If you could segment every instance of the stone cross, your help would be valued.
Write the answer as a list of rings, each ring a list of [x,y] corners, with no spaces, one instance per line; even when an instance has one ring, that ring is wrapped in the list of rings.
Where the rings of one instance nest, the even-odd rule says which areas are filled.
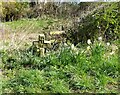
[[[64,34],[65,36],[65,31],[61,31],[57,30],[58,31],[51,31],[50,34],[52,41],[51,39],[52,48],[53,50],[57,50],[60,46],[61,44],[65,42],[66,38],[65,40]]]
[[[45,54],[45,49],[50,46],[51,42],[50,41],[46,41],[45,39],[45,35],[44,34],[40,34],[38,37],[38,41],[33,41],[33,46],[35,46],[37,50],[37,52],[38,52],[40,56],[44,56]]]
[[[61,42],[63,38],[63,36],[61,35],[65,34],[65,31],[51,31],[50,34],[54,40],[55,41],[51,40],[54,42],[54,41]]]

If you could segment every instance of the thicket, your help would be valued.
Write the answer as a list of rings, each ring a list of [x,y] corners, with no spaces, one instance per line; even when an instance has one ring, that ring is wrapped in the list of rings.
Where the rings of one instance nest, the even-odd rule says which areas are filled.
[[[65,2],[61,3],[59,2],[55,2],[39,3],[40,4],[33,2],[20,2],[22,3],[16,2],[4,2],[0,3],[2,4],[2,10],[1,17],[3,21],[8,21],[17,20],[23,17],[32,18],[40,17],[44,15],[53,17],[54,18],[60,18],[58,17],[62,18],[75,17],[80,15],[81,13],[82,12],[88,9],[89,8],[94,7],[99,5],[101,3],[82,3],[78,4],[74,2],[75,3],[68,3],[70,2],[66,3]]]
[[[24,17],[27,17],[28,7],[29,9],[29,4],[27,3],[11,2],[1,2],[1,16],[0,14],[1,18],[1,21],[11,21],[20,19]]]
[[[105,41],[109,41],[118,40],[120,36],[119,37],[120,33],[119,34],[120,26],[120,18],[119,14],[120,16],[119,9],[119,4],[118,2],[116,3],[111,3],[107,5],[106,5],[101,9],[97,10],[93,13],[89,15],[88,15],[79,22],[79,21],[72,26],[68,31],[67,33],[68,35],[68,39],[71,40],[72,43],[76,44],[80,42],[86,43],[87,39],[94,39],[98,37],[98,36],[102,36],[103,37]]]
[[[12,2],[8,2],[6,3],[2,2],[2,7],[1,20],[4,21],[17,20],[21,18],[38,18],[45,15],[47,16],[51,16],[53,18],[57,18],[61,17],[66,19],[66,17],[72,20],[73,25],[70,26],[72,27],[63,26],[65,31],[69,31],[65,34],[67,34],[68,41],[69,40],[76,45],[77,43],[82,42],[84,42],[83,43],[87,41],[87,39],[93,39],[96,37],[101,36],[107,41],[119,39],[120,21],[120,19],[119,14],[120,16],[119,9],[119,2],[113,3],[91,3],[78,3],[80,4],[74,3],[51,3],[49,2],[45,4],[44,3],[36,4],[32,4],[35,6],[31,6],[31,3],[24,3]],[[87,14],[87,12],[85,11],[92,12],[92,10],[101,5],[103,5],[104,6],[100,9],[96,9],[96,11],[91,14],[89,14],[85,17],[81,17],[82,15],[80,14]],[[77,16],[78,20],[78,21],[76,20],[75,22],[74,20]]]

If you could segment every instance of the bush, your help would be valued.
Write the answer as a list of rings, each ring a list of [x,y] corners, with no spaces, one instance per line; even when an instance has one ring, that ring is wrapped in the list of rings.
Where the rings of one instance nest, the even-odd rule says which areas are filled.
[[[22,2],[24,3],[20,2],[22,3],[16,2],[2,2],[2,15],[1,20],[4,21],[8,21],[17,20],[23,17],[26,17],[26,14],[27,10],[24,10],[28,8],[28,3],[26,3]]]
[[[88,14],[85,18],[84,16],[83,18],[80,22],[76,22],[76,24],[69,29],[67,33],[67,36],[68,40],[69,40],[76,45],[80,42],[85,43],[86,43],[87,39],[91,39],[92,41],[98,37],[98,36],[102,36],[103,37],[105,41],[109,41],[118,40],[119,38],[119,22],[120,24],[119,15],[119,11],[118,13],[119,7],[119,3],[117,2],[115,3],[108,3],[108,4],[104,6],[104,3],[103,5],[101,4],[103,7],[104,8],[98,9],[92,14]]]

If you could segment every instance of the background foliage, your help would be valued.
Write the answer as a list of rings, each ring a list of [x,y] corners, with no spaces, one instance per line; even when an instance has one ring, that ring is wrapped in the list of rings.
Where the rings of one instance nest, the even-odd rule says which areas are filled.
[[[113,4],[104,5],[106,6],[100,9],[101,10],[97,10],[92,14],[87,16],[79,22],[75,23],[75,25],[74,25],[69,29],[67,33],[68,33],[68,39],[72,41],[72,42],[76,44],[80,42],[84,42],[83,43],[87,41],[87,39],[93,39],[99,37],[97,36],[101,36],[103,37],[105,41],[110,41],[119,39],[120,32],[119,31],[120,27],[119,16],[119,3],[111,3]]]
[[[2,80],[2,88],[0,88],[3,93],[38,93],[45,92],[66,93],[70,92],[73,93],[77,92],[82,93],[80,92],[109,93],[118,93],[119,75],[119,63],[118,61],[119,57],[118,52],[119,54],[119,29],[120,25],[119,14],[119,2],[105,3],[78,3],[80,4],[72,3],[42,3],[38,4],[34,2],[26,3],[9,2],[5,3],[0,3],[0,7],[2,7],[1,16],[2,23],[0,27],[0,32],[4,36],[1,36],[0,41],[6,42],[6,46],[2,50],[0,46],[0,63],[1,70],[0,68],[0,72],[4,76]],[[33,40],[37,37],[39,33],[45,33],[49,39],[49,32],[55,30],[64,30],[66,33],[65,37],[67,41],[60,44],[58,49],[54,50],[48,51],[44,57],[40,57],[32,54],[30,47]],[[6,33],[8,31],[13,35],[7,38],[11,38],[8,43],[5,38],[5,34],[10,35]],[[5,32],[1,26],[6,29]],[[6,27],[9,26],[10,28]],[[4,37],[4,39],[1,38]]]

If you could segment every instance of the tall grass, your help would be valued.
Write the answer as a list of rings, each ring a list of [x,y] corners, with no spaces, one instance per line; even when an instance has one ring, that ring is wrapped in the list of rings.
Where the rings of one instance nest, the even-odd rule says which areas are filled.
[[[57,51],[48,52],[45,57],[39,57],[35,55],[34,55],[29,51],[9,51],[1,52],[2,57],[2,61],[4,65],[4,69],[3,76],[4,74],[5,78],[3,81],[3,87],[2,91],[5,93],[6,92],[26,92],[30,93],[43,92],[58,92],[62,93],[73,92],[101,92],[108,93],[112,92],[113,93],[117,93],[118,91],[118,86],[117,88],[118,82],[118,74],[119,76],[118,69],[118,56],[117,54],[118,50],[117,48],[112,55],[111,52],[113,52],[108,50],[112,50],[111,45],[107,46],[103,41],[98,41],[94,43],[80,48],[75,47],[71,49],[71,46],[63,46]],[[89,45],[89,50],[88,48]]]

